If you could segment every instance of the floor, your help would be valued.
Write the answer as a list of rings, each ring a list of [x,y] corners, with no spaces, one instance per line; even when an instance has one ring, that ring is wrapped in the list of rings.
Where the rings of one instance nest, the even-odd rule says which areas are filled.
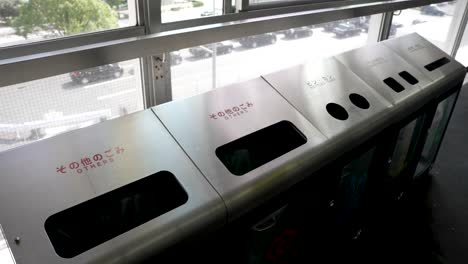
[[[431,219],[430,223],[435,237],[439,243],[443,263],[468,263],[468,176],[468,137],[468,89],[464,88],[461,92],[437,159],[434,167],[431,172],[432,175],[431,186],[427,202],[430,213]]]
[[[372,262],[385,263],[440,263],[449,264],[468,263],[468,137],[468,89],[463,89],[461,93],[436,161],[429,175],[416,184],[410,193],[398,208],[390,209],[385,221],[379,222],[380,227],[375,229],[379,231],[369,234],[369,239],[364,239],[365,246],[356,248],[365,248],[368,253],[359,254]]]

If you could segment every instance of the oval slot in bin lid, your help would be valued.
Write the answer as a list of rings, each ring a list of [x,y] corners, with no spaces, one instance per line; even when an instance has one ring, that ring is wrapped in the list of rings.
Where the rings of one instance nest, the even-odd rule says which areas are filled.
[[[198,232],[222,226],[226,221],[226,209],[221,198],[180,148],[151,110],[140,112],[60,135],[9,151],[0,153],[0,166],[2,170],[0,181],[0,222],[8,238],[21,237],[20,246],[9,240],[13,255],[23,263],[101,263],[103,258],[116,263],[126,263],[130,260],[137,260],[159,252],[179,241]],[[152,185],[151,191],[144,188]],[[163,201],[161,196],[170,201]]]
[[[326,136],[330,138],[346,133],[347,136],[352,135],[352,129],[359,129],[359,125],[365,122],[373,125],[380,120],[381,115],[392,105],[360,79],[352,72],[334,58],[330,58],[325,60],[317,62],[310,62],[264,76],[264,79],[268,82],[294,106],[313,124]]]
[[[230,220],[235,218],[298,181],[306,175],[298,172],[304,168],[320,164],[313,161],[321,155],[316,155],[326,138],[296,110],[262,79],[258,78],[253,80],[219,89],[193,97],[164,104],[153,108],[155,112],[170,132],[223,198],[227,205]]]
[[[409,63],[416,67],[425,75],[433,81],[438,81],[450,75],[459,75],[464,76],[466,71],[464,67],[458,62],[433,44],[416,33],[412,33],[401,37],[384,41],[381,43],[390,48],[396,53],[398,54]]]
[[[337,59],[355,73],[371,87],[393,104],[401,102],[415,94],[423,88],[429,85],[430,80],[415,67],[408,63],[394,52],[383,44],[378,43],[376,44],[367,46],[344,53],[336,56]]]

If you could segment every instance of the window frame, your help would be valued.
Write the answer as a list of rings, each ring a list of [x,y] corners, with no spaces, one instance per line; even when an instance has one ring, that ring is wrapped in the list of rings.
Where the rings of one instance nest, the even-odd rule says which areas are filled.
[[[151,56],[169,57],[163,55],[172,51],[199,45],[233,39],[248,35],[252,35],[308,25],[317,24],[356,17],[386,13],[383,18],[394,11],[436,3],[446,2],[446,0],[412,0],[380,1],[358,0],[336,1],[332,3],[318,3],[298,6],[294,5],[282,7],[248,11],[232,14],[161,24],[161,0],[135,0],[138,13],[137,17],[138,25],[134,27],[79,35],[66,38],[8,48],[0,49],[0,87],[13,84],[57,75],[73,71],[136,58],[143,58],[143,83],[152,87],[144,87],[145,96],[164,94],[168,95],[162,100],[144,98],[147,107],[170,100],[170,95],[167,91],[170,87],[156,87],[151,80]],[[373,27],[379,26],[379,30],[372,37],[374,42],[386,39],[391,23],[386,19],[381,19],[380,25],[373,23]],[[466,21],[466,15],[460,21]],[[2,55],[6,52],[12,55]],[[463,31],[457,30],[458,35]]]

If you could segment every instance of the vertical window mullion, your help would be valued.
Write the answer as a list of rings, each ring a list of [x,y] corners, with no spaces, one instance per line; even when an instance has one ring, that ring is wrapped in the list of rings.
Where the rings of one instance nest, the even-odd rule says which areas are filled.
[[[457,53],[465,31],[467,20],[468,22],[468,1],[457,0],[454,17],[450,26],[449,31],[447,43],[446,50],[450,52],[453,57],[455,57]]]

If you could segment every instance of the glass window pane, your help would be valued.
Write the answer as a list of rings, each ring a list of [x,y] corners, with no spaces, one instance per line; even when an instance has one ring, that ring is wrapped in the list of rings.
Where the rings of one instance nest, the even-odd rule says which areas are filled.
[[[456,60],[463,64],[464,66],[468,66],[468,27],[466,27],[458,50],[456,56]]]
[[[415,175],[417,176],[425,171],[433,163],[437,153],[439,147],[441,143],[446,129],[449,122],[450,115],[453,109],[457,97],[457,93],[454,93],[444,100],[438,105],[430,127],[428,131],[426,139],[417,168]]]
[[[139,59],[106,65],[38,80],[8,86],[0,87],[0,151],[52,136],[60,133],[94,124],[102,121],[120,116],[143,109],[143,93]]]
[[[455,10],[457,0],[445,3],[435,4],[414,8],[402,10],[394,13],[392,24],[389,37],[392,38],[416,32],[433,43],[444,51],[449,51],[450,47],[448,41],[449,33],[451,30],[453,17]]]
[[[299,64],[308,59],[321,59],[365,45],[368,37],[369,17],[361,17],[311,26],[307,26],[246,37],[223,42],[195,47],[175,52],[176,56],[172,56],[171,76],[172,80],[172,94],[173,100],[205,92],[214,88],[251,79],[272,72]],[[174,57],[179,58],[176,63]]]
[[[456,54],[456,60],[457,60],[465,66],[468,66],[468,26],[466,26],[461,42]]]
[[[162,0],[161,5],[161,19],[163,23],[185,20],[193,19],[211,16],[219,15],[223,14],[223,0],[194,0],[190,1],[186,0]]]
[[[13,45],[83,33],[126,27],[136,25],[136,9],[134,0],[25,0],[0,0],[0,47],[9,45]]]

